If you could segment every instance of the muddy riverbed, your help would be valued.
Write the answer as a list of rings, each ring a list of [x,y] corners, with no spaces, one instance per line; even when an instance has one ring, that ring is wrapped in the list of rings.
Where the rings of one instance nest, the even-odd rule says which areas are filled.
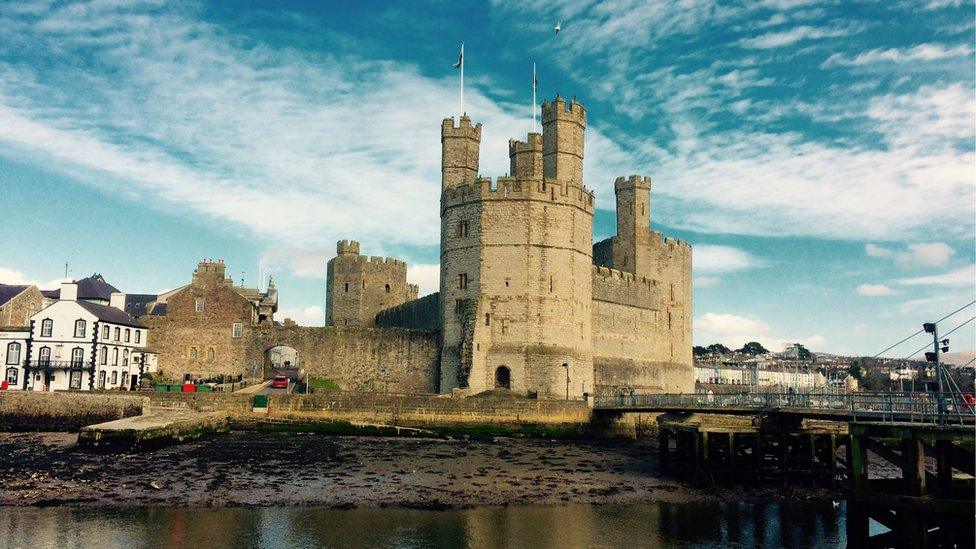
[[[698,486],[666,477],[660,471],[654,447],[627,441],[576,441],[502,437],[487,440],[349,437],[294,433],[232,432],[145,453],[93,454],[76,448],[76,433],[0,433],[0,505],[177,506],[245,506],[403,507],[429,509],[508,505],[593,504],[632,504],[657,502],[765,501],[779,499],[834,499],[836,494],[825,488],[789,487]]]

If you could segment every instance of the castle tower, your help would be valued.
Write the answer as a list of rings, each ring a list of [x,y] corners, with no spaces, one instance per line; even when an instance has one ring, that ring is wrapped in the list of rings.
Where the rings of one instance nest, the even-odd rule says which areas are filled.
[[[545,178],[558,180],[580,186],[583,181],[584,136],[586,125],[586,110],[574,97],[567,110],[565,100],[558,96],[550,103],[543,103],[542,109],[543,143],[542,151],[543,161],[543,174]]]
[[[369,327],[374,325],[376,315],[383,310],[417,298],[419,287],[406,282],[406,262],[390,258],[360,256],[360,244],[356,241],[341,240],[337,242],[337,256],[327,262],[326,324],[337,326],[356,326]]]
[[[645,276],[651,276],[651,269],[649,252],[651,235],[650,228],[650,200],[651,178],[633,175],[626,178],[618,177],[615,181],[617,231],[613,246],[613,266],[619,270]]]
[[[543,163],[542,159],[543,139],[540,133],[529,133],[525,142],[509,139],[510,175],[519,179],[541,180],[543,176]]]
[[[454,126],[454,117],[444,119],[441,128],[442,156],[442,190],[454,187],[464,182],[472,181],[478,176],[479,166],[479,152],[482,124],[473,126],[469,117],[461,116],[458,126]]]

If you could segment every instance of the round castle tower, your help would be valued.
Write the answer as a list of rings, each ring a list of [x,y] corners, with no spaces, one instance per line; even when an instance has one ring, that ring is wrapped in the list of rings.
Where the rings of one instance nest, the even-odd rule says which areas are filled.
[[[583,134],[586,122],[585,108],[575,99],[568,107],[562,97],[543,105],[543,135],[530,134],[525,142],[509,142],[513,177],[455,179],[456,164],[444,164],[441,206],[441,295],[443,331],[441,366],[441,391],[469,387],[474,392],[499,387],[557,398],[577,398],[593,389],[593,364],[591,339],[593,194],[582,185]],[[454,158],[447,150],[457,130],[450,118],[442,127],[443,159]],[[466,170],[477,173],[477,154]]]

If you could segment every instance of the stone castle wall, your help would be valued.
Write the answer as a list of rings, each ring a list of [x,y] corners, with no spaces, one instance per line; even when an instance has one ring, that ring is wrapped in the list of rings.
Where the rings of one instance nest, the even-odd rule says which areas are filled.
[[[440,331],[441,327],[440,302],[440,292],[435,292],[428,295],[382,311],[376,316],[376,328],[405,328]]]
[[[373,326],[378,312],[418,298],[418,286],[407,283],[405,262],[396,259],[359,255],[359,242],[342,240],[337,243],[337,255],[327,263],[327,285],[326,324],[337,326]]]

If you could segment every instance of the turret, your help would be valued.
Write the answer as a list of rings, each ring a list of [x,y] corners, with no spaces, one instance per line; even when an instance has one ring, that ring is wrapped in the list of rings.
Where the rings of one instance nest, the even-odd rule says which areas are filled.
[[[469,117],[461,116],[458,126],[454,126],[454,117],[443,119],[441,131],[442,153],[442,190],[455,187],[462,183],[472,181],[477,177],[479,169],[479,152],[482,124],[473,126]]]
[[[542,108],[543,142],[542,150],[543,174],[545,178],[562,180],[562,182],[583,185],[584,134],[586,126],[586,110],[574,97],[568,109],[564,98],[558,97],[550,103],[543,103]]]
[[[525,142],[514,140],[509,140],[510,175],[516,178],[538,180],[542,179],[543,169],[542,157],[543,143],[542,135],[538,133],[529,133]]]
[[[360,253],[360,242],[353,240],[341,240],[337,242],[337,255],[354,255],[358,256]]]
[[[650,229],[650,198],[651,178],[631,174],[628,178],[618,177],[615,181],[617,232],[614,245],[613,265],[622,271],[646,275],[648,266],[648,243],[651,236]]]
[[[214,260],[207,259],[199,261],[197,269],[193,272],[193,280],[194,284],[206,286],[211,285],[216,286],[225,283],[225,264],[222,259]]]

